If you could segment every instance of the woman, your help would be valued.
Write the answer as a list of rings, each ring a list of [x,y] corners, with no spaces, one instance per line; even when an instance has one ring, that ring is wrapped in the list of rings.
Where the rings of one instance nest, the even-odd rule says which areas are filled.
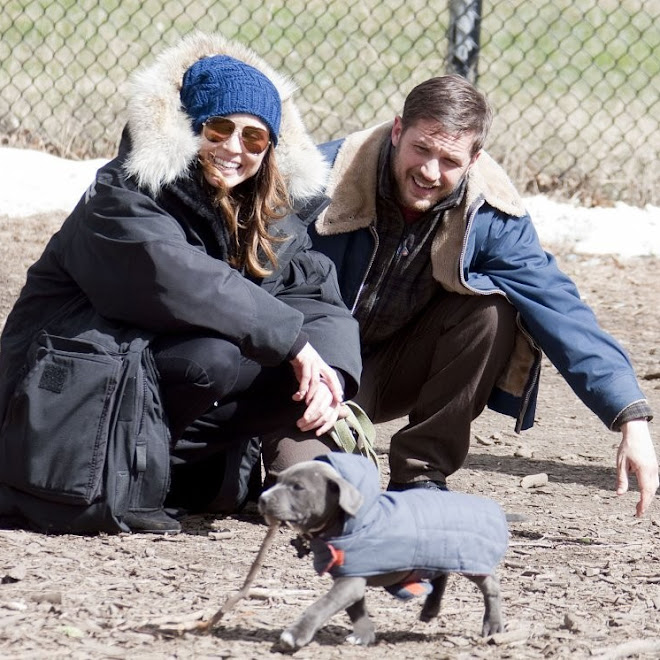
[[[336,422],[344,395],[351,397],[357,389],[360,368],[358,328],[341,300],[331,262],[309,248],[305,222],[319,207],[311,202],[321,188],[326,170],[291,101],[292,86],[249,50],[218,37],[195,34],[162,55],[132,80],[127,123],[116,158],[98,172],[95,181],[29,272],[26,284],[7,321],[0,344],[0,458],[0,514],[14,514],[42,528],[69,529],[113,528],[112,524],[66,522],[47,509],[51,502],[75,504],[113,500],[90,482],[100,479],[99,450],[85,454],[110,424],[115,438],[122,423],[137,416],[126,410],[138,400],[147,413],[121,437],[138,436],[130,467],[140,464],[142,473],[133,489],[125,492],[117,484],[126,472],[117,468],[105,491],[116,489],[122,493],[111,517],[116,528],[160,532],[180,528],[162,509],[164,492],[153,475],[164,473],[163,463],[173,463],[168,505],[206,510],[227,508],[226,487],[238,506],[246,493],[235,492],[240,471],[253,467],[254,436],[292,427],[320,438]],[[158,436],[170,436],[170,452],[154,449]],[[111,357],[107,379],[99,376],[108,353]],[[106,457],[102,473],[113,473],[113,463]],[[139,353],[139,367],[128,367],[134,354]],[[95,398],[103,402],[87,411],[88,401]],[[120,387],[123,399],[113,402]],[[88,429],[86,418],[98,420]]]

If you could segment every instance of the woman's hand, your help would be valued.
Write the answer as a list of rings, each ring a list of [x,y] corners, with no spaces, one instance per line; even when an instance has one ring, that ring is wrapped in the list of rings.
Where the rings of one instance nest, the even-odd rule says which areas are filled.
[[[297,422],[297,426],[299,430],[305,432],[315,430],[315,435],[318,437],[331,430],[337,420],[346,416],[348,411],[342,402],[337,403],[333,402],[329,388],[324,383],[320,383],[316,393],[308,404],[304,414]]]
[[[302,417],[298,420],[297,425],[301,431],[308,431],[316,429],[316,435],[320,436],[330,430],[341,414],[341,406],[343,399],[343,389],[335,371],[327,365],[311,344],[307,343],[291,362],[299,386],[298,391],[292,397],[294,401],[305,401],[306,409]]]

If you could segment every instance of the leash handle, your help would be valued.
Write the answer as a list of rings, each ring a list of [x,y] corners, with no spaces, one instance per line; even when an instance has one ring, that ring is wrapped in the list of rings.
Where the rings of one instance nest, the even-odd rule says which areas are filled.
[[[352,401],[343,403],[349,410],[348,417],[338,420],[328,434],[335,444],[346,453],[360,454],[371,459],[380,473],[380,467],[374,445],[376,434],[375,426],[366,413],[359,405]]]

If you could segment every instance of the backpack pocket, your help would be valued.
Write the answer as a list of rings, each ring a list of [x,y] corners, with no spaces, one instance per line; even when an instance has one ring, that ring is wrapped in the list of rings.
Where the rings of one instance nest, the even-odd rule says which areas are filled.
[[[112,426],[116,399],[120,395],[123,360],[121,355],[113,355],[94,342],[59,337],[41,333],[30,348],[27,372],[17,387],[9,403],[0,437],[0,482],[55,502],[89,505],[102,494],[107,445]]]
[[[151,351],[148,347],[142,350],[135,380],[135,394],[129,397],[124,393],[122,403],[128,399],[135,402],[135,409],[131,417],[124,417],[125,420],[132,419],[130,430],[122,434],[121,423],[117,425],[117,445],[125,447],[125,462],[128,458],[130,484],[129,499],[126,506],[132,511],[149,511],[161,509],[170,484],[170,435],[161,401],[156,368]],[[114,469],[119,479],[123,477],[120,463],[115,463]],[[113,509],[120,515],[127,508],[118,504]],[[118,484],[114,488],[117,493],[122,492]]]

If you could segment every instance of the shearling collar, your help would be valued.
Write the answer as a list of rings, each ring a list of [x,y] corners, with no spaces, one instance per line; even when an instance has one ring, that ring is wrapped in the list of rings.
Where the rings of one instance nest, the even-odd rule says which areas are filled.
[[[178,45],[162,52],[151,65],[138,71],[131,77],[128,104],[128,127],[132,140],[132,148],[124,167],[128,175],[136,178],[140,186],[155,194],[186,172],[197,156],[200,138],[193,132],[190,120],[182,107],[179,95],[183,74],[196,60],[216,54],[225,54],[248,63],[269,77],[275,85],[282,100],[282,118],[278,145],[275,151],[277,162],[286,182],[291,199],[297,204],[320,192],[323,188],[328,168],[307,131],[292,97],[297,88],[294,83],[277,72],[255,53],[241,44],[228,41],[222,35],[197,32],[183,39]]]
[[[332,201],[329,207],[317,220],[316,229],[320,235],[332,235],[367,227],[373,222],[376,215],[376,192],[378,184],[378,156],[384,141],[390,138],[392,121],[349,135],[340,147],[328,179],[326,193]],[[480,197],[496,209],[515,217],[521,217],[526,213],[521,199],[505,172],[486,152],[482,152],[479,158],[469,172],[465,195],[467,209]]]

